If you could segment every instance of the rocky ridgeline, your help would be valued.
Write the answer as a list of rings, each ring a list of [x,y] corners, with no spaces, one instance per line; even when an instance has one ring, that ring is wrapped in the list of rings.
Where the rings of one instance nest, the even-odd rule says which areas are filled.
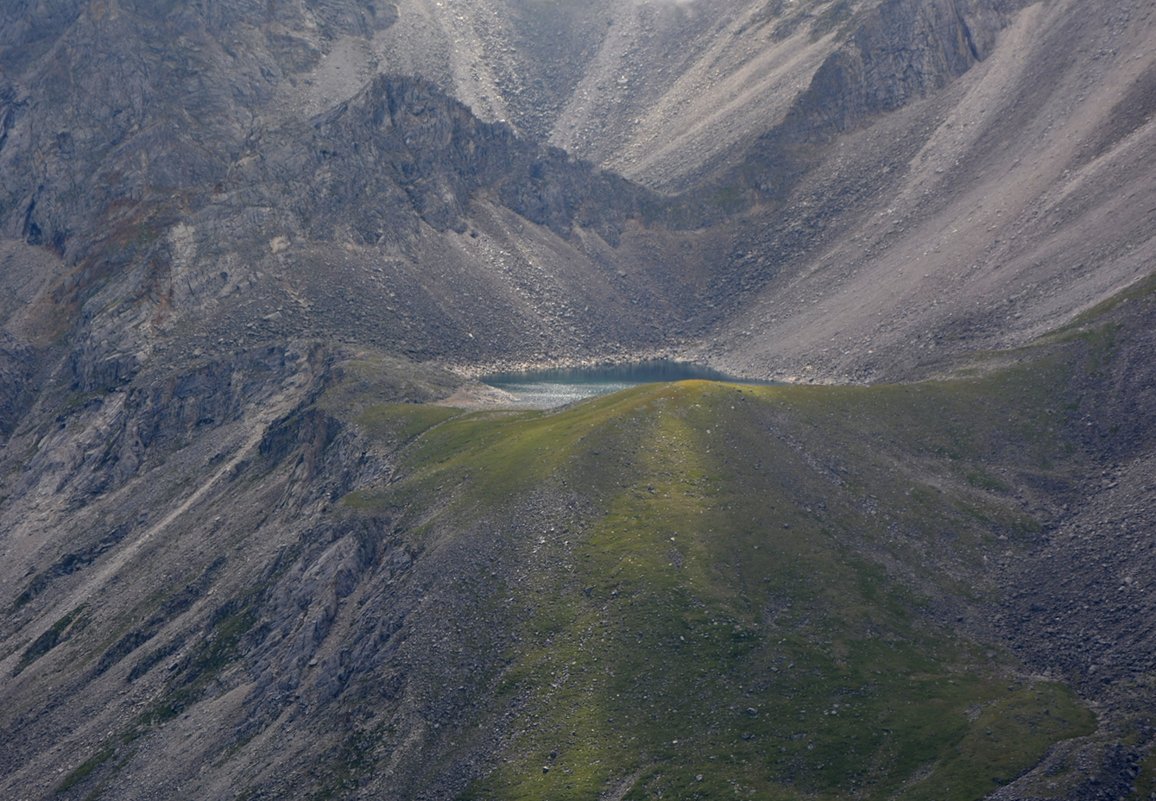
[[[541,148],[517,137],[507,125],[481,122],[464,106],[424,81],[394,75],[377,78],[365,91],[315,122],[314,160],[324,183],[307,198],[316,205],[301,214],[307,221],[329,215],[333,208],[347,208],[355,215],[368,214],[397,202],[397,190],[404,192],[403,209],[416,211],[422,221],[441,231],[452,229],[462,234],[468,229],[472,196],[479,193],[491,195],[516,214],[567,238],[575,228],[591,229],[612,245],[618,242],[627,219],[640,216],[644,206],[658,203],[647,191],[614,175],[601,172],[555,148]],[[356,220],[354,228],[366,244],[374,244],[395,231],[406,229],[392,220]]]

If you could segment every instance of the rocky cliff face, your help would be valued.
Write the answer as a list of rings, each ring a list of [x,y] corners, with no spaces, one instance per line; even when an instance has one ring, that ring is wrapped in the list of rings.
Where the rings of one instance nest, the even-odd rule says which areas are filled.
[[[999,32],[1024,2],[960,2],[956,0],[918,4],[892,0],[880,4],[865,15],[852,37],[822,64],[784,123],[804,136],[820,137],[848,131],[881,112],[893,111],[940,89],[990,55]]]
[[[227,110],[184,104],[186,72],[235,75],[217,40],[197,46],[182,38],[176,52],[198,60],[195,66],[154,65],[160,76],[139,99],[127,96],[133,85],[71,87],[73,94],[54,99],[12,89],[6,96],[4,169],[14,180],[5,183],[4,225],[22,244],[12,243],[12,261],[48,263],[34,279],[22,268],[8,274],[24,298],[9,320],[14,370],[22,349],[71,331],[72,362],[80,392],[124,381],[157,350],[172,347],[185,356],[297,336],[321,335],[380,344],[428,357],[527,357],[547,347],[583,349],[632,337],[626,321],[631,300],[655,296],[637,272],[620,272],[614,249],[630,217],[638,217],[649,193],[565,156],[519,139],[505,126],[480,122],[463,106],[417,78],[380,78],[353,99],[312,120],[279,120],[262,86],[239,90]],[[63,37],[119,41],[151,58],[148,42],[131,37],[141,20],[126,9],[100,17],[90,8]],[[107,54],[55,43],[69,69],[91,77]],[[74,111],[88,93],[115,107],[94,116],[51,117],[58,101]],[[226,21],[192,18],[183,22],[190,39],[209,40]],[[535,280],[543,261],[568,265],[548,281]],[[57,78],[29,74],[31,85],[58,86]],[[267,114],[241,122],[250,104]],[[635,341],[656,343],[650,329]]]

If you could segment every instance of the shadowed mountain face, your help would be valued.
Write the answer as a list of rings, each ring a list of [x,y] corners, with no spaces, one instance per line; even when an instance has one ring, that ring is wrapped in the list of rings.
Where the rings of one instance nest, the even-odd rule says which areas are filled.
[[[1069,0],[739,0],[187,3],[64,0],[8,3],[0,11],[0,463],[0,792],[15,798],[719,798],[1145,798],[1153,785],[1152,586],[1153,252],[1156,7],[1133,0],[1099,11]],[[878,386],[727,387],[702,382],[641,388],[552,413],[472,411],[436,404],[486,368],[654,356],[694,357],[751,377]]]

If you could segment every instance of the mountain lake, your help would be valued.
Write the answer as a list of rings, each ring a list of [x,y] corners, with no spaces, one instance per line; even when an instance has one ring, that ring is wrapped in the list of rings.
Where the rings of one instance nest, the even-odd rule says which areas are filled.
[[[520,372],[502,372],[481,376],[481,382],[513,395],[515,404],[521,407],[543,409],[554,408],[586,398],[610,393],[642,384],[698,379],[734,383],[767,385],[775,382],[738,378],[699,364],[661,359],[655,359],[636,362],[606,365],[549,368]]]

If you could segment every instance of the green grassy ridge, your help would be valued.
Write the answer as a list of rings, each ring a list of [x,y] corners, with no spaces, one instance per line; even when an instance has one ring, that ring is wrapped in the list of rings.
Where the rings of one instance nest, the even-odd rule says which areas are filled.
[[[529,724],[492,771],[462,796],[475,799],[746,796],[764,798],[979,798],[1031,767],[1054,741],[1092,731],[1094,718],[1065,687],[1020,677],[1010,656],[975,642],[952,625],[954,612],[982,612],[989,592],[987,561],[1031,546],[1040,533],[1039,504],[1075,488],[1084,468],[1072,422],[1085,399],[1072,389],[1074,375],[1099,369],[1112,358],[1119,305],[1111,302],[1072,331],[957,379],[875,387],[745,387],[698,382],[644,386],[554,412],[466,413],[425,418],[412,410],[375,408],[379,424],[405,434],[396,483],[357,494],[362,507],[424,510],[412,537],[445,536],[481,517],[507,529],[523,498],[563,488],[583,494],[592,510],[543,536],[539,570],[518,591],[529,618],[499,621],[519,631],[497,684],[501,699],[517,699]]]
[[[1125,305],[1130,302],[1137,302],[1151,305],[1156,295],[1156,272],[1138,279],[1127,287],[1080,314],[1071,322],[1043,338],[1044,342],[1062,341],[1100,327]]]
[[[621,679],[586,688],[574,710],[600,709],[636,740],[619,741],[613,752],[633,750],[642,758],[609,771],[607,776],[640,774],[633,798],[664,793],[680,797],[709,797],[741,786],[760,797],[840,793],[850,786],[881,798],[965,734],[964,707],[983,700],[1004,701],[994,674],[955,673],[974,659],[961,644],[928,633],[909,622],[913,599],[880,581],[880,572],[847,557],[813,508],[792,506],[796,498],[820,498],[815,475],[788,450],[765,469],[777,480],[759,486],[724,454],[726,438],[749,436],[748,431],[706,429],[721,426],[710,401],[733,397],[733,389],[703,387],[713,398],[700,397],[686,409],[693,419],[698,408],[706,419],[679,421],[677,411],[657,412],[649,447],[626,462],[640,472],[638,483],[618,495],[588,541],[584,581],[609,582],[599,589],[615,592],[619,639],[600,645]],[[479,798],[595,798],[608,785],[553,778],[558,772],[537,773],[534,753]],[[770,722],[765,731],[736,715],[702,716],[696,708],[732,709],[760,676],[775,675],[776,659],[792,668],[790,676],[755,694],[769,709],[756,709],[756,717]],[[886,744],[865,721],[885,719],[885,709],[898,697],[915,706],[912,714],[878,729],[903,733]],[[786,612],[770,632],[761,624],[759,599],[787,598],[800,612]],[[695,757],[701,754],[728,755],[726,787],[699,786],[719,768]],[[857,698],[860,709],[849,726],[835,725],[831,711],[845,698]],[[550,647],[551,663],[540,668],[538,685],[560,673],[560,629]],[[973,797],[995,786],[973,784],[945,797]],[[687,540],[678,567],[667,561],[671,542]],[[712,434],[721,458],[702,465]],[[877,640],[889,644],[881,660],[867,658]],[[547,692],[541,706],[556,709],[560,700]],[[760,530],[758,522],[770,519],[785,526]],[[941,786],[947,766],[927,778]],[[654,665],[666,665],[662,680],[654,681]],[[924,677],[916,689],[906,683],[912,674]],[[667,731],[689,733],[665,743]],[[1021,770],[1035,758],[1020,754]],[[845,529],[847,519],[825,521]],[[786,492],[773,491],[785,476]]]
[[[934,616],[926,586],[960,597],[983,592],[982,561],[998,537],[1002,549],[1034,536],[1036,524],[1010,495],[1007,487],[1029,473],[1066,481],[1061,397],[1047,390],[1063,377],[1062,358],[961,381],[887,387],[742,387],[701,382],[645,386],[550,413],[426,414],[397,406],[371,409],[378,430],[407,441],[396,484],[358,494],[356,506],[439,508],[443,517],[414,532],[449,531],[481,515],[501,522],[521,497],[550,485],[582,488],[599,512],[563,543],[547,538],[551,565],[520,589],[536,612],[523,622],[498,694],[523,700],[534,723],[495,771],[463,796],[475,799],[594,799],[621,786],[627,798],[744,796],[764,798],[978,798],[1034,764],[1053,741],[1090,731],[1092,716],[1061,686],[1012,678],[1016,667],[1001,653],[993,658]]]

